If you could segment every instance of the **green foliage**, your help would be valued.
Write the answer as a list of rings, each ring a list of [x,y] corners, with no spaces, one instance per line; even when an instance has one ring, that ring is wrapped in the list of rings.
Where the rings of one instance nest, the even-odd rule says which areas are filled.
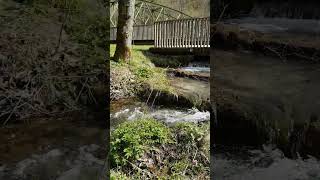
[[[180,173],[184,171],[189,165],[190,162],[187,162],[186,160],[183,160],[175,162],[172,166],[172,171],[175,173]]]
[[[129,162],[133,162],[136,160],[152,146],[162,144],[171,143],[171,134],[169,129],[163,124],[155,120],[151,119],[143,119],[141,120],[131,121],[120,124],[118,128],[112,133],[111,146],[111,157],[113,164],[111,165],[115,165],[115,164],[124,166]]]
[[[197,124],[185,122],[181,122],[168,127],[161,123],[152,119],[141,119],[143,120],[132,121],[121,124],[112,134],[111,146],[111,156],[113,169],[112,176],[115,179],[144,179],[145,177],[161,179],[208,179],[209,173],[209,153],[205,153],[201,147],[200,143],[205,136],[209,133],[209,123],[204,123],[199,125]],[[147,163],[149,159],[153,159],[154,161],[151,166]],[[139,169],[135,164],[139,161]],[[209,149],[209,144],[205,144],[206,148]]]
[[[180,144],[192,144],[197,142],[198,141],[199,141],[205,136],[209,129],[209,126],[206,124],[200,126],[196,124],[189,122],[177,122],[173,128],[173,131],[177,133],[179,137],[178,140]]]
[[[117,171],[111,170],[110,173],[110,179],[113,180],[130,180],[130,178],[126,176],[127,175],[121,172],[122,171]]]
[[[135,75],[136,75],[141,78],[149,78],[153,75],[153,71],[149,68],[142,67],[138,67],[135,73]]]

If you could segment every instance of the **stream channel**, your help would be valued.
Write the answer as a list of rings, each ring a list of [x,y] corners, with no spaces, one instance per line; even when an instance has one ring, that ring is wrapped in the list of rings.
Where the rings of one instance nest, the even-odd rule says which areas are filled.
[[[116,101],[111,103],[111,112],[110,116],[111,120],[111,129],[113,129],[120,123],[125,121],[129,121],[137,119],[144,117],[150,117],[168,124],[176,122],[192,122],[197,123],[211,120],[210,119],[210,112],[207,110],[200,110],[196,108],[189,108],[184,106],[184,104],[180,104],[179,106],[173,107],[171,105],[161,104],[157,103],[157,99],[151,98],[147,100],[139,98],[134,99],[124,99]],[[179,95],[182,95],[188,98],[198,99],[200,101],[209,99],[210,92],[209,82],[188,78],[182,77],[178,77],[168,72],[168,76],[171,85],[176,89]],[[188,66],[184,67],[178,68],[176,70],[187,73],[192,74],[199,74],[197,73],[206,74],[209,78],[210,72],[210,68],[208,62],[207,64],[192,62]],[[179,97],[177,97],[177,101],[179,101]]]

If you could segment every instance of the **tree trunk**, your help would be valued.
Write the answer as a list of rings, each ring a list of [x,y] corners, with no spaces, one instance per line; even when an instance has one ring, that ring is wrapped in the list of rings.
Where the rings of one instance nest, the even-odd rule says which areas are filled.
[[[116,44],[117,42],[114,58],[115,61],[123,60],[127,63],[131,58],[132,37],[133,29],[134,18],[135,0],[119,0],[118,3],[118,13],[119,11],[118,20],[117,31]]]

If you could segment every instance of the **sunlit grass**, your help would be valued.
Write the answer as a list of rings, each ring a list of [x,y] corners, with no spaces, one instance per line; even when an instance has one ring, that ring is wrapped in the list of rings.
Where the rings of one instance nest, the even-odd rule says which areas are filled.
[[[166,74],[166,70],[162,68],[157,67],[151,62],[156,59],[160,59],[160,57],[154,56],[148,56],[144,53],[152,46],[148,45],[134,45],[132,48],[132,58],[128,63],[111,61],[111,67],[123,66],[127,67],[135,74],[139,81],[140,81],[149,85],[151,89],[157,90],[163,92],[168,92],[174,94],[176,94],[176,90],[171,86]],[[110,47],[110,55],[111,57],[115,54],[116,45],[112,44]]]

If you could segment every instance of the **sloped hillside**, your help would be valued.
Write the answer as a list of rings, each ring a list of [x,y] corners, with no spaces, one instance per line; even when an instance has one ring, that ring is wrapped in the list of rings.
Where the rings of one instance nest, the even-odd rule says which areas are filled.
[[[63,6],[56,4],[44,3],[36,1],[27,3],[19,3],[9,0],[1,1],[0,17],[0,120],[1,124],[6,124],[12,120],[16,120],[29,118],[35,115],[49,115],[63,112],[79,110],[88,105],[92,106],[96,105],[99,106],[99,102],[106,104],[106,98],[101,98],[107,95],[106,88],[107,71],[105,63],[106,57],[106,53],[99,32],[103,30],[97,23],[99,19],[95,20],[94,15],[84,17],[84,12],[78,13],[72,11],[81,10],[81,6],[77,6],[74,4],[65,5],[68,11],[62,11]]]

